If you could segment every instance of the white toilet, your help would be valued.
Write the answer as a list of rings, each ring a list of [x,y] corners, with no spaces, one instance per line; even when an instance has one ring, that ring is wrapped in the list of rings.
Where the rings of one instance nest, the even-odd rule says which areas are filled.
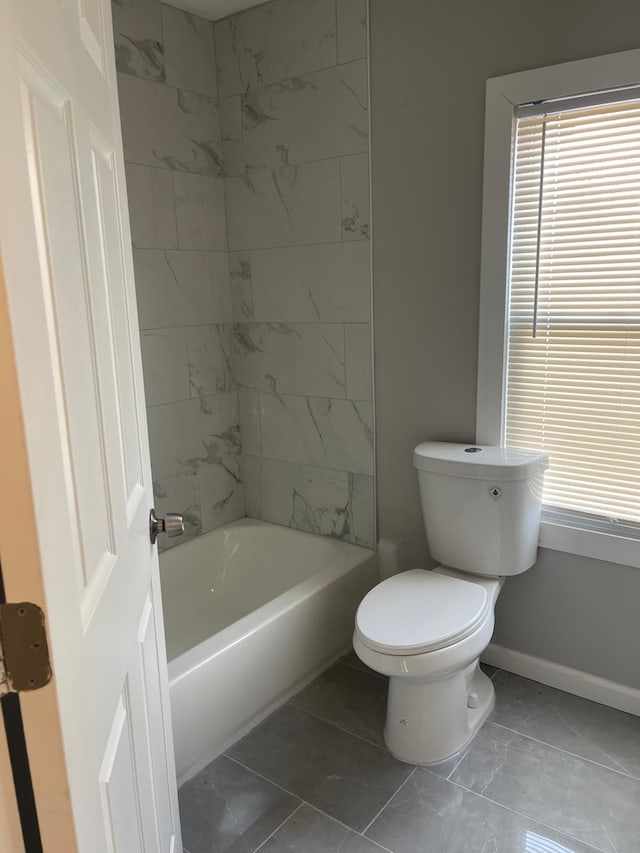
[[[390,677],[385,732],[386,745],[397,758],[413,764],[429,765],[451,757],[469,743],[494,707],[493,683],[479,668],[479,658],[493,635],[495,602],[506,577],[526,571],[536,560],[543,478],[548,462],[546,455],[505,448],[434,442],[425,442],[414,450],[414,464],[418,471],[421,500],[431,555],[443,564],[431,571],[416,569],[395,575],[376,586],[362,601],[357,612],[353,646],[359,658],[372,669]]]

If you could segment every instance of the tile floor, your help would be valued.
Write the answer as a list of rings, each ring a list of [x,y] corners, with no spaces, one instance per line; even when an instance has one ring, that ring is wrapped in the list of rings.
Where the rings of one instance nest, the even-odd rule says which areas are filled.
[[[384,748],[382,739],[387,680],[367,670],[352,653],[327,671],[179,790],[183,838],[186,853],[378,853],[594,853],[640,853],[640,719],[633,717],[498,670],[490,670],[496,689],[496,709],[463,756],[427,770],[397,762]]]

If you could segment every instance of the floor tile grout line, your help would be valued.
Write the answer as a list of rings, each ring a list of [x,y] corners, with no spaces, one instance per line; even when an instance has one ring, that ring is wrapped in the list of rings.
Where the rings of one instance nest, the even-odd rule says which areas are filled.
[[[602,849],[579,838],[566,831],[547,823],[540,819],[515,809],[497,800],[491,798],[482,793],[476,791],[448,778],[446,781],[458,788],[478,797],[510,812],[528,820],[535,822],[548,829],[563,835],[577,842],[600,852],[605,853]],[[421,769],[429,773],[437,778],[440,778],[425,767]]]
[[[376,678],[383,681],[387,681],[387,677],[383,675],[370,670],[364,669],[361,667],[341,659],[336,662],[337,663],[357,671]]]
[[[324,811],[318,807],[308,803],[306,803],[310,808],[322,815],[337,823],[356,835],[366,839],[368,841],[387,853],[394,853],[390,849],[372,839],[366,838],[363,834],[364,830],[360,832],[349,826],[343,822]]]
[[[368,824],[362,831],[361,835],[366,838],[365,833],[368,832],[371,827],[401,789],[412,777],[416,773],[417,767],[414,766],[410,773],[408,775],[393,793],[387,800],[382,807]]]
[[[628,772],[622,771],[602,763],[570,751],[561,747],[497,722],[491,719],[490,722],[500,728],[527,739],[563,753],[570,756],[610,771],[633,781],[640,782],[640,777],[634,775]]]
[[[274,836],[275,836],[280,829],[301,809],[304,804],[304,801],[301,801],[297,807],[261,842],[258,847],[254,849],[253,853],[258,853],[259,850],[264,847],[269,840]]]
[[[225,751],[224,756],[254,775],[271,784],[280,790],[298,799],[301,803],[305,803],[306,801],[283,786],[274,781],[268,777],[253,769]],[[307,805],[311,805],[308,802]]]
[[[391,757],[393,757],[386,747],[364,737],[322,717],[311,711],[294,703],[295,696],[286,703],[299,711],[306,714],[312,718],[331,726],[342,732],[368,744],[383,752]]]
[[[450,781],[451,777],[462,761],[466,756],[470,748],[473,743],[473,739],[464,750],[462,754],[456,762],[454,766],[446,777],[446,781]]]
[[[334,816],[329,814],[318,807],[260,773],[252,769],[227,753],[224,753],[225,756],[244,769],[300,801],[300,804],[289,817],[295,813],[301,805],[306,805],[310,808],[324,815],[357,835],[364,837],[363,833],[368,829],[370,824],[361,832],[355,829]],[[388,849],[383,847],[372,839],[366,838],[386,851]],[[414,768],[410,776],[414,772],[416,768]]]

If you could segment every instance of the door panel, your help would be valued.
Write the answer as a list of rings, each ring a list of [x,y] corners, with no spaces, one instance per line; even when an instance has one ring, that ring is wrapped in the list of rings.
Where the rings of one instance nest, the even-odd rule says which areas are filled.
[[[100,773],[100,782],[102,789],[103,812],[107,839],[112,850],[129,850],[133,853],[145,850],[142,834],[139,798],[135,783],[136,775],[131,745],[133,740],[133,733],[130,726],[129,697],[126,683],[125,688],[118,702],[108,739]]]
[[[5,106],[6,155],[0,162],[0,235],[35,523],[64,761],[73,815],[79,850],[89,853],[165,853],[181,845],[169,715],[167,677],[156,551],[148,539],[148,515],[152,499],[145,412],[113,50],[104,33],[111,32],[108,0],[2,0],[0,95]],[[5,565],[8,592],[22,569],[14,554]]]

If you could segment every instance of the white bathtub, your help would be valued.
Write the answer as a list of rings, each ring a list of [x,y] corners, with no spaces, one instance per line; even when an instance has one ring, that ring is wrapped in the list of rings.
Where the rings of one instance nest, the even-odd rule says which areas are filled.
[[[332,539],[245,518],[161,554],[160,567],[169,669],[170,692],[177,770],[180,783],[188,779],[341,654],[350,644],[356,608],[367,591],[380,579],[376,553]]]

